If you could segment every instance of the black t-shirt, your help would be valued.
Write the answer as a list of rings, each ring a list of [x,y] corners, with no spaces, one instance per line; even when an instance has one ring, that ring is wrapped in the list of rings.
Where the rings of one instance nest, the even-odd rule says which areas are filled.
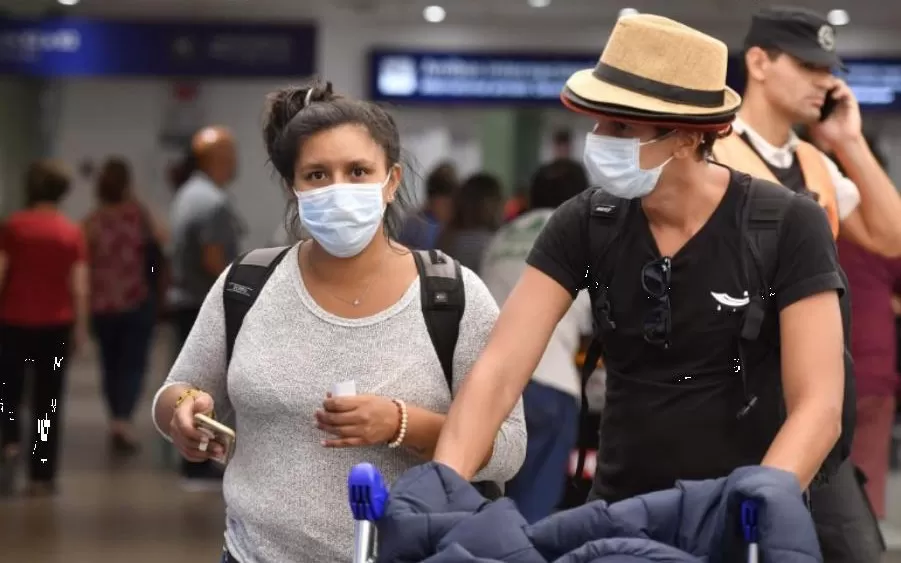
[[[741,266],[740,213],[751,177],[734,171],[726,194],[706,224],[672,258],[670,297],[673,324],[668,349],[644,341],[642,326],[652,302],[640,284],[643,266],[661,257],[639,203],[634,201],[614,247],[608,253],[606,279],[615,330],[604,335],[604,360],[608,375],[606,405],[602,417],[596,493],[608,502],[673,486],[676,479],[704,479],[724,476],[740,465],[759,464],[780,425],[781,394],[779,381],[778,321],[774,313],[764,327],[766,345],[745,359],[752,373],[770,373],[774,381],[751,381],[752,388],[762,389],[769,407],[753,408],[750,415],[739,420],[736,415],[744,401],[737,343],[747,285]],[[822,209],[810,198],[795,198],[784,218],[778,248],[779,255],[772,287],[776,310],[826,290],[843,290],[830,228]],[[527,263],[550,276],[573,295],[588,285],[587,272],[592,261],[588,235],[591,191],[586,191],[557,209],[533,247]]]

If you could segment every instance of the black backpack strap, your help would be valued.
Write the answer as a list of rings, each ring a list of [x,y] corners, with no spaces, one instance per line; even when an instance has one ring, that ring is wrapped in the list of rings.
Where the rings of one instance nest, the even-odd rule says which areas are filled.
[[[744,348],[760,336],[760,329],[767,314],[778,314],[770,299],[772,292],[771,286],[778,263],[778,245],[783,219],[794,198],[799,197],[810,197],[809,192],[797,193],[763,180],[751,178],[743,217],[742,230],[745,235],[747,251],[742,257],[746,269],[750,300],[739,340],[739,353],[742,365],[746,365]],[[846,303],[843,308],[844,348],[844,394],[841,437],[829,454],[814,479],[815,484],[826,481],[849,455],[855,425],[856,395],[853,373],[854,366],[850,351],[850,318],[845,314],[848,307]],[[756,404],[756,397],[748,393],[747,370],[742,369],[742,380],[748,402],[738,413],[741,418]],[[753,265],[757,275],[750,275],[746,265],[749,260]],[[843,282],[847,285],[844,273],[840,270]],[[778,340],[771,345],[779,346]]]
[[[587,395],[587,385],[601,358],[603,349],[602,335],[616,328],[612,307],[608,295],[608,288],[613,268],[608,267],[609,263],[606,259],[620,234],[631,207],[630,201],[613,196],[597,188],[592,194],[590,200],[590,213],[588,229],[588,245],[591,258],[588,275],[589,279],[588,290],[592,298],[593,336],[581,368],[581,387],[580,428],[586,427],[589,414],[589,407]],[[573,481],[578,482],[583,472],[587,453],[584,446],[580,446]],[[620,247],[614,263],[618,262]]]
[[[420,278],[422,312],[432,343],[440,362],[449,389],[453,394],[453,366],[454,354],[459,334],[459,327],[465,308],[465,288],[462,278],[461,266],[458,261],[438,250],[413,250],[413,255]],[[488,481],[471,483],[487,500],[495,500],[503,496],[503,489],[500,484]]]
[[[749,302],[745,310],[738,343],[738,347],[744,403],[737,412],[737,418],[744,418],[757,405],[758,397],[750,391],[746,346],[760,337],[761,329],[768,314],[777,314],[772,305],[772,285],[778,263],[778,247],[783,219],[794,198],[799,196],[785,187],[757,178],[749,177],[749,183],[741,213],[740,228],[743,250],[740,254],[740,263]],[[777,340],[773,345],[779,345]]]
[[[226,277],[223,292],[226,334],[226,359],[229,364],[233,353],[235,342],[245,317],[274,270],[291,248],[291,246],[256,249],[248,252],[240,256],[232,265]]]
[[[599,337],[604,331],[616,329],[612,314],[612,307],[607,297],[613,269],[609,267],[607,258],[622,230],[631,208],[631,202],[611,195],[598,189],[592,195],[590,201],[590,214],[588,228],[588,245],[590,258],[588,272],[588,290],[592,298],[595,337]],[[614,263],[618,262],[619,252],[617,252]]]
[[[465,307],[465,291],[459,262],[438,250],[415,250],[413,255],[420,278],[422,312],[434,348],[441,364],[449,389],[453,389],[453,364],[454,354],[459,334],[459,326]]]
[[[756,178],[751,177],[742,213],[741,226],[745,252],[741,252],[741,263],[749,298],[749,303],[742,329],[742,339],[754,341],[759,336],[765,313],[772,292],[771,287],[778,261],[778,247],[782,222],[794,198],[799,196],[782,186]]]

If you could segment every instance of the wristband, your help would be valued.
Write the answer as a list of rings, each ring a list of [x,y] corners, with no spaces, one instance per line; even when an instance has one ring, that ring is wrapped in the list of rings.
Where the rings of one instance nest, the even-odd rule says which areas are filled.
[[[406,405],[404,401],[399,399],[393,399],[393,401],[398,408],[399,411],[400,421],[398,432],[396,437],[392,442],[388,443],[388,447],[394,449],[402,445],[407,432],[408,422],[408,414]]]

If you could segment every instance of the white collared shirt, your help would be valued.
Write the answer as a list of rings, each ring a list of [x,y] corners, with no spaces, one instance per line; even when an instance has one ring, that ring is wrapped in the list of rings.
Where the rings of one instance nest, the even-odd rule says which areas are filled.
[[[733,123],[733,128],[736,134],[743,135],[748,139],[755,150],[768,164],[774,167],[784,169],[791,167],[794,161],[794,154],[801,140],[792,130],[788,142],[780,147],[776,147],[768,142],[748,125],[737,117]],[[837,208],[840,220],[843,220],[856,210],[860,202],[860,192],[855,183],[842,174],[835,163],[829,157],[821,153],[836,191]]]

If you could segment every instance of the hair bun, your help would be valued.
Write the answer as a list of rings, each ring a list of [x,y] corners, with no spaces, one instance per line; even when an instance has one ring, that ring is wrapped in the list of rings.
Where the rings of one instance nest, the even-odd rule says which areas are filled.
[[[317,102],[326,102],[337,98],[333,91],[333,87],[331,81],[324,84],[316,83],[306,87],[288,87],[277,90],[268,96],[268,106],[264,126],[264,141],[270,153],[276,146],[284,130],[295,116],[305,108]]]

